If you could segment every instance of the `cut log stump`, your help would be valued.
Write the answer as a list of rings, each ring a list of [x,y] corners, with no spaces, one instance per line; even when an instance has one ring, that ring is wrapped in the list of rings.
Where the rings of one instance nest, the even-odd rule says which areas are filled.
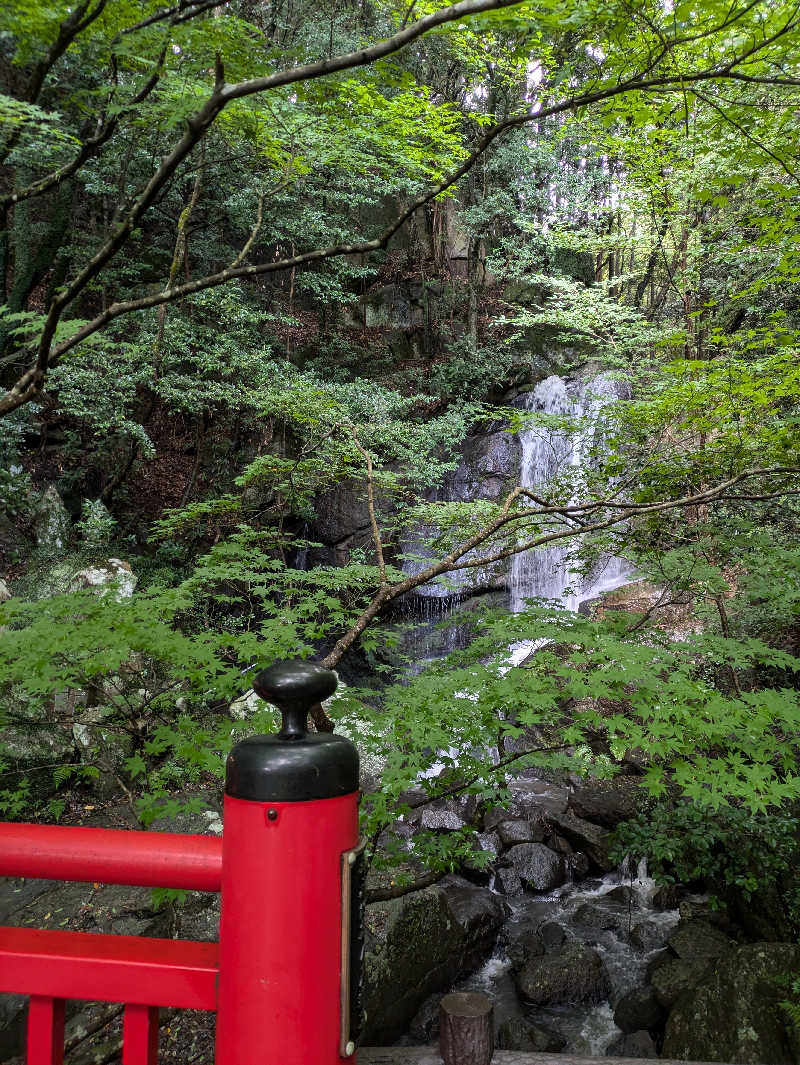
[[[445,1065],[490,1065],[494,1051],[493,1004],[487,995],[475,992],[455,992],[443,997],[440,1004],[440,1053]]]

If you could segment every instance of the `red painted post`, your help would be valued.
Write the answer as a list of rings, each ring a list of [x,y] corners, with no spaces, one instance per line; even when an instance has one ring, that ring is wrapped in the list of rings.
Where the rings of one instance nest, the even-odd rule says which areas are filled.
[[[347,971],[350,905],[343,897],[343,870],[357,845],[358,755],[353,743],[332,734],[306,732],[306,714],[311,705],[330,695],[336,687],[335,673],[309,663],[280,663],[258,675],[254,686],[258,694],[277,705],[283,714],[283,727],[277,735],[252,737],[235,746],[228,760],[225,798],[216,1065],[353,1065],[355,1049],[349,1034]]]
[[[63,1065],[64,1047],[64,1000],[32,994],[29,1001],[28,1026],[27,1065]]]
[[[136,1004],[126,1004],[124,1012],[124,1036],[123,1065],[157,1065],[159,1014],[158,1007]]]

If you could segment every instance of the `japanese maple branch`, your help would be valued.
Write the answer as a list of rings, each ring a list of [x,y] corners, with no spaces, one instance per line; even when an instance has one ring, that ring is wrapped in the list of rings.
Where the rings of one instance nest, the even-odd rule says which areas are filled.
[[[386,605],[398,597],[438,577],[457,569],[484,567],[524,551],[535,549],[581,534],[600,532],[624,523],[633,515],[639,516],[701,505],[724,500],[729,489],[750,478],[792,475],[800,475],[800,467],[772,467],[745,471],[716,485],[675,499],[646,504],[628,504],[605,500],[563,509],[588,513],[611,509],[618,512],[584,524],[579,528],[562,528],[533,537],[526,542],[497,550],[475,559],[465,560],[464,556],[491,540],[511,522],[519,520],[519,512],[511,510],[514,504],[526,490],[517,487],[508,495],[498,516],[440,560],[401,581],[379,588],[352,627],[336,643],[322,663],[329,668],[334,667]],[[540,511],[531,513],[531,520],[542,515]],[[787,494],[783,491],[775,493],[776,497]]]

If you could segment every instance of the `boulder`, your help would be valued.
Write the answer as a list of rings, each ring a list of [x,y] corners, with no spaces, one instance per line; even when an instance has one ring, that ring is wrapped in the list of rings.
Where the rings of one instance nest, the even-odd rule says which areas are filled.
[[[34,529],[38,547],[44,551],[53,554],[64,550],[71,536],[71,520],[62,500],[54,485],[49,485],[40,496],[34,507]]]
[[[642,987],[633,989],[625,994],[618,1002],[614,1011],[614,1023],[625,1033],[633,1033],[640,1030],[649,1030],[657,1028],[663,1023],[666,1014],[656,997],[654,990],[650,987]]]
[[[610,991],[610,981],[602,959],[598,952],[581,944],[573,942],[568,944],[559,952],[529,959],[515,975],[519,994],[523,999],[538,1006],[550,1006],[585,1003],[598,1003],[606,999]]]
[[[683,893],[685,889],[679,884],[664,884],[657,888],[652,897],[652,904],[654,908],[661,910],[669,910],[676,909],[680,902]]]
[[[538,779],[533,779],[521,776],[509,782],[509,787],[515,807],[520,810],[523,816],[533,820],[538,820],[545,816],[562,816],[567,809],[569,795],[566,788]]]
[[[473,970],[490,955],[498,932],[507,915],[507,906],[500,897],[459,877],[447,877],[434,887],[389,901],[368,906],[365,917],[366,948],[363,991],[365,1019],[362,1041],[368,1045],[388,1045],[398,1038],[426,999],[435,992],[448,990],[459,977]]]
[[[116,558],[109,558],[104,563],[87,567],[79,571],[71,578],[68,591],[76,591],[84,589],[98,589],[101,595],[110,587],[114,589],[115,597],[118,601],[133,595],[138,579],[133,573],[129,563]]]
[[[633,890],[627,885],[621,884],[601,896],[605,900],[622,903],[628,906],[633,903]]]
[[[577,880],[584,878],[589,872],[591,864],[587,855],[582,852],[578,851],[570,855],[566,856],[566,864],[571,873],[572,877]]]
[[[442,992],[438,992],[426,998],[409,1024],[407,1034],[413,1045],[422,1045],[431,1043],[438,1037],[440,1020],[440,1005],[442,997]]]
[[[540,1053],[546,1053],[557,1052],[563,1049],[566,1044],[566,1040],[556,1032],[546,1027],[539,1025],[535,1025],[521,1018],[512,1018],[500,1024],[497,1034],[497,1048],[501,1050]]]
[[[540,935],[529,930],[518,936],[507,944],[506,950],[513,970],[521,970],[531,958],[540,957],[546,953],[545,945]]]
[[[522,818],[522,812],[521,808],[518,804],[514,803],[506,807],[502,807],[498,806],[487,809],[484,813],[482,822],[484,831],[488,831],[497,830],[498,826],[505,821],[518,820]]]
[[[607,829],[600,827],[569,813],[552,813],[549,818],[554,828],[563,836],[577,849],[587,854],[592,861],[604,872],[609,872],[615,867],[609,856],[609,851],[611,834]]]
[[[421,827],[428,829],[448,830],[455,831],[466,827],[468,823],[463,810],[459,808],[457,803],[442,799],[427,804],[421,808],[418,821]]]
[[[526,842],[542,842],[545,836],[543,825],[521,820],[509,820],[498,823],[497,831],[502,842],[507,847]]]
[[[524,885],[532,890],[542,892],[550,891],[562,885],[566,879],[565,865],[563,858],[539,843],[522,843],[510,848],[506,853],[505,857],[522,881]]]
[[[0,603],[5,602],[12,598],[12,593],[8,585],[4,579],[0,578]]]
[[[496,870],[495,877],[495,889],[503,895],[512,896],[517,896],[523,893],[523,886],[522,881],[514,868],[510,867],[501,867]]]
[[[652,1037],[648,1031],[636,1031],[622,1036],[610,1044],[606,1051],[606,1056],[625,1058],[648,1059],[655,1059],[659,1058],[658,1050]]]
[[[696,987],[702,980],[713,963],[713,959],[707,958],[693,962],[689,962],[678,959],[671,959],[660,965],[652,972],[650,979],[656,998],[665,1010],[670,1010],[684,993]]]
[[[589,927],[602,930],[613,930],[627,933],[630,919],[629,909],[620,903],[602,901],[602,896],[601,899],[581,904],[575,911],[573,916],[576,923]]]
[[[538,929],[538,934],[543,944],[546,953],[550,953],[556,951],[563,945],[566,940],[566,933],[563,927],[555,921],[547,921]]]
[[[666,943],[680,959],[687,962],[695,962],[718,958],[730,952],[735,945],[734,941],[722,931],[702,919],[693,919],[686,921],[681,921],[679,927],[667,937]]]
[[[620,823],[636,816],[641,810],[644,793],[633,777],[621,775],[609,780],[590,780],[576,785],[569,798],[569,811],[581,819],[611,829],[616,828]]]
[[[715,964],[714,969],[691,994],[682,997],[668,1018],[662,1054],[668,1058],[722,1061],[747,1065],[758,1062],[774,1065],[794,1065],[800,1058],[797,1045],[792,1043],[779,1003],[787,994],[779,981],[780,976],[800,970],[800,947],[782,943],[757,943],[736,948]]]
[[[634,925],[630,932],[629,941],[636,950],[645,954],[664,946],[667,936],[667,931],[664,926],[656,921],[644,920]]]

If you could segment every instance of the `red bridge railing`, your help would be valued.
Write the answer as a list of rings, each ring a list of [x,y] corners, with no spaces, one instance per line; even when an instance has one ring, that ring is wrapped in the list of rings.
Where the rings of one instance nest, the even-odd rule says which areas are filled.
[[[358,898],[352,873],[357,857],[358,754],[352,744],[340,736],[306,733],[306,711],[336,688],[336,675],[310,663],[279,663],[256,677],[255,689],[283,711],[283,727],[277,735],[251,737],[235,746],[227,762],[223,838],[17,824],[0,824],[0,875],[188,889],[221,893],[220,939],[211,943],[11,927],[0,928],[0,991],[29,995],[27,1065],[63,1065],[65,1000],[74,999],[125,1003],[123,1065],[157,1065],[159,1008],[166,1007],[216,1011],[216,1065],[333,1065],[353,1062],[359,938]]]

